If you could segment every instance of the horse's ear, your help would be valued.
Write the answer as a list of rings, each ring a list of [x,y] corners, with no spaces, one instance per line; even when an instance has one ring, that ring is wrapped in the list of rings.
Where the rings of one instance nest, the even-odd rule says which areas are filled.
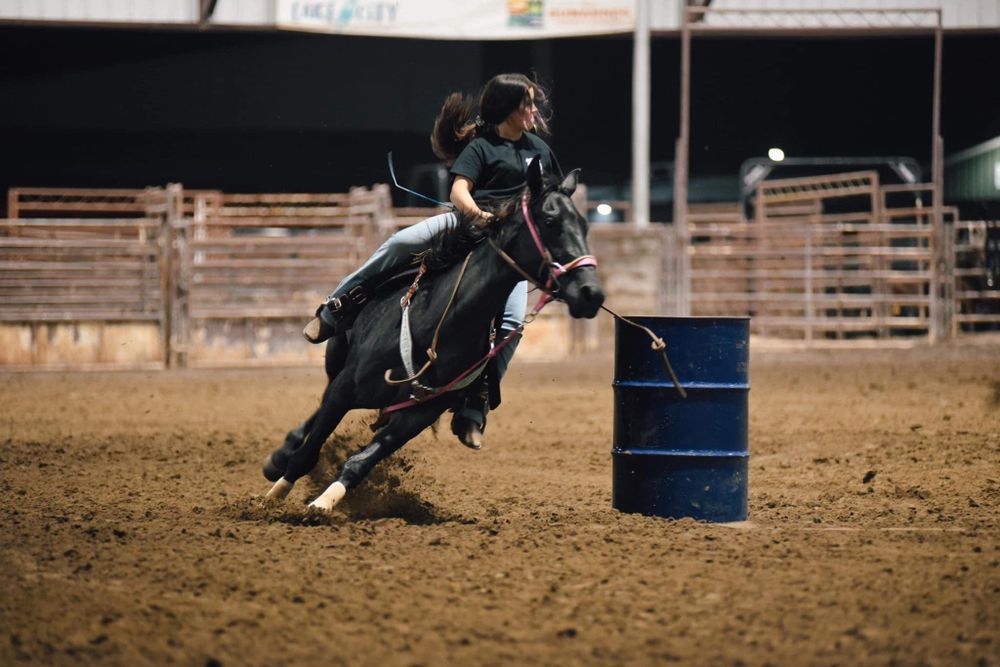
[[[577,168],[570,172],[564,179],[560,185],[560,189],[567,195],[570,196],[574,193],[578,184],[581,169]]]
[[[541,193],[543,186],[541,158],[535,157],[529,161],[527,168],[527,183],[532,193],[536,195]]]

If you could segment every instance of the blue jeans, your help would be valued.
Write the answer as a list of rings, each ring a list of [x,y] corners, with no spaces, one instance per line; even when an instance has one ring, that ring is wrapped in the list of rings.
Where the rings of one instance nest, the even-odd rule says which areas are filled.
[[[397,232],[385,241],[362,266],[345,278],[335,289],[331,297],[345,294],[368,279],[395,268],[401,268],[411,261],[414,255],[430,248],[435,236],[457,224],[456,213],[449,212],[434,216]],[[526,312],[528,287],[527,281],[521,281],[513,289],[505,304],[501,329],[498,333],[498,341],[523,324]],[[497,382],[504,376],[521,336],[518,336],[496,354]],[[483,415],[467,414],[463,410],[463,415],[475,420],[482,425]]]

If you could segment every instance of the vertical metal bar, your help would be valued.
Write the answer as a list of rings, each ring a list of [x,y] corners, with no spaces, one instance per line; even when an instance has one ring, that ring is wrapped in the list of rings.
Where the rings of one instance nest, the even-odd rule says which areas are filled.
[[[887,300],[891,291],[881,274],[892,265],[886,262],[887,243],[891,244],[891,236],[887,235],[882,230],[874,235],[876,246],[876,252],[870,255],[874,264],[872,268],[875,274],[872,284],[872,291],[875,301],[873,310],[876,338],[885,338],[889,336],[889,330],[886,324],[889,313],[888,309],[890,304]],[[875,226],[881,230],[882,219],[880,200],[885,195],[882,191],[878,173],[876,172],[869,178],[871,216],[868,224]]]
[[[650,149],[650,0],[635,0],[636,13],[633,56],[633,101],[632,115],[633,125],[632,168],[632,206],[635,224],[640,227],[648,226],[650,219],[649,207]]]
[[[10,188],[8,191],[8,201],[7,218],[11,219],[15,219],[19,218],[18,195],[18,188]]]
[[[756,191],[751,195],[754,208],[754,223],[753,240],[754,250],[748,263],[749,274],[747,291],[757,298],[754,314],[761,316],[756,325],[758,334],[764,336],[767,332],[767,318],[775,315],[769,303],[763,296],[768,290],[762,287],[762,283],[758,279],[761,266],[757,260],[760,256],[761,251],[767,244],[766,206],[766,191],[765,184],[762,180],[756,187]],[[778,288],[779,293],[784,288]]]
[[[805,332],[805,341],[810,342],[814,339],[815,316],[814,288],[813,259],[813,232],[819,224],[818,214],[813,213],[806,229],[805,266],[805,317],[806,321]]]
[[[171,368],[172,350],[171,342],[174,294],[175,290],[173,264],[173,237],[171,219],[171,190],[169,186],[163,194],[165,205],[160,220],[159,237],[161,248],[160,266],[161,300],[160,327],[161,333],[162,359],[165,368]]]
[[[937,13],[937,23],[934,34],[934,75],[932,129],[932,177],[934,185],[933,194],[933,242],[930,293],[931,320],[929,334],[932,341],[946,338],[949,333],[946,328],[942,296],[942,270],[944,245],[943,240],[944,231],[943,212],[943,140],[940,134],[941,96],[941,80],[943,37],[941,9]]]
[[[680,134],[675,147],[674,208],[673,222],[675,239],[674,248],[678,261],[677,308],[676,315],[685,316],[690,315],[690,258],[688,254],[687,197],[688,183],[688,157],[690,114],[691,42],[690,15],[686,8],[682,12],[681,53]]]

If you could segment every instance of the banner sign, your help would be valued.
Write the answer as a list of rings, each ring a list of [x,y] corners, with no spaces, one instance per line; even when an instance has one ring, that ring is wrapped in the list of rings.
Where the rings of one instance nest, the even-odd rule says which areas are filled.
[[[634,26],[634,0],[276,0],[276,23],[280,28],[357,35],[455,40],[530,39],[633,32]]]

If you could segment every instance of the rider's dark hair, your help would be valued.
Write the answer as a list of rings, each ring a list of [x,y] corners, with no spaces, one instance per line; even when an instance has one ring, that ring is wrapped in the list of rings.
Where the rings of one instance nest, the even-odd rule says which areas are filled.
[[[535,126],[547,133],[548,103],[546,91],[537,83],[519,72],[496,75],[485,85],[477,103],[472,97],[453,92],[445,101],[435,121],[431,136],[432,149],[439,159],[451,164],[465,146],[475,137],[494,130],[495,126],[503,122],[510,114],[531,101],[530,91],[534,91],[534,101],[539,110],[535,120]]]

